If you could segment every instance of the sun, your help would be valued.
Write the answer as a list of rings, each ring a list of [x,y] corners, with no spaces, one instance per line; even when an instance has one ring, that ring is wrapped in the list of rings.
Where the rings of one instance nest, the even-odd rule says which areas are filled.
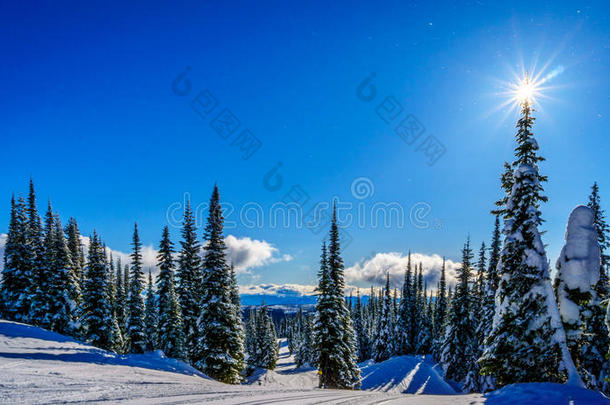
[[[540,95],[540,88],[539,84],[533,80],[526,74],[523,79],[515,83],[511,86],[512,90],[511,92],[514,101],[521,105],[525,103],[530,104],[534,104],[536,96]]]

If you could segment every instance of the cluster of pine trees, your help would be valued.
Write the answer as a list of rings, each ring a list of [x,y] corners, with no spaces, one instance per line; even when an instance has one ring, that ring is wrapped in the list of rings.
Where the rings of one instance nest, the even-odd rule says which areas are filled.
[[[545,251],[538,228],[541,224],[540,204],[547,201],[542,185],[547,179],[539,173],[538,163],[544,159],[538,154],[538,145],[531,131],[534,119],[531,106],[525,101],[517,127],[515,159],[512,164],[506,163],[501,179],[504,197],[496,203],[494,228],[489,249],[483,242],[476,258],[468,237],[461,252],[462,259],[453,291],[447,285],[444,263],[435,294],[429,294],[423,279],[422,265],[412,265],[409,254],[402,289],[391,289],[388,273],[385,288],[378,292],[372,288],[366,303],[359,296],[343,300],[342,262],[337,260],[336,227],[331,230],[329,249],[323,246],[319,278],[318,303],[314,312],[302,314],[287,322],[285,335],[299,365],[319,367],[321,386],[345,388],[358,386],[358,375],[352,364],[370,359],[380,362],[397,355],[430,354],[440,363],[447,379],[455,381],[467,392],[484,392],[516,382],[568,382],[608,393],[610,376],[608,303],[609,229],[600,205],[599,188],[594,183],[587,207],[580,206],[570,215],[580,217],[573,230],[568,226],[566,245],[557,264],[558,271],[553,287]]]
[[[247,356],[247,364],[251,366],[273,370],[275,367],[278,359],[279,349],[275,325],[268,311],[267,307],[263,304],[259,309],[250,309],[248,319],[246,325],[246,337],[245,344]]]
[[[298,366],[317,367],[321,387],[355,389],[360,386],[360,372],[356,362],[372,359],[380,363],[394,355],[431,354],[440,363],[447,379],[457,382],[468,392],[483,392],[512,383],[525,382],[569,382],[609,393],[610,389],[608,279],[610,236],[600,202],[598,185],[594,184],[587,206],[577,207],[570,216],[565,246],[557,263],[558,273],[553,287],[545,250],[538,227],[542,224],[540,204],[547,201],[542,184],[548,179],[539,172],[538,163],[544,160],[531,130],[534,121],[530,104],[524,101],[517,127],[515,161],[506,165],[501,179],[504,196],[497,204],[495,225],[489,249],[483,242],[476,260],[468,237],[462,249],[462,259],[453,291],[448,289],[444,263],[435,293],[429,295],[421,264],[413,266],[409,255],[401,290],[391,288],[388,274],[385,286],[379,293],[372,288],[368,301],[345,297],[344,268],[335,208],[327,243],[322,245],[315,310],[299,314],[283,324],[282,332]],[[229,383],[239,383],[245,365],[273,369],[277,361],[278,349],[275,326],[265,306],[251,313],[244,329],[235,272],[227,261],[218,188],[214,187],[201,245],[190,206],[186,207],[179,250],[174,249],[167,226],[163,230],[158,257],[159,273],[155,282],[150,271],[146,284],[137,225],[134,229],[130,265],[115,262],[95,230],[85,251],[76,220],[70,219],[65,228],[50,203],[43,221],[38,212],[33,182],[28,197],[13,198],[0,289],[0,311],[4,318],[36,325],[85,340],[98,347],[123,353],[140,353],[161,348],[168,356],[183,359],[217,380]]]
[[[81,339],[95,346],[120,353],[140,353],[160,349],[168,356],[185,360],[215,379],[229,383],[239,383],[244,366],[244,331],[237,285],[233,269],[227,262],[223,232],[223,219],[218,188],[214,187],[210,203],[208,221],[204,231],[203,244],[199,243],[190,204],[186,207],[179,251],[176,252],[167,227],[163,229],[157,261],[159,272],[155,282],[150,272],[146,283],[142,262],[142,247],[136,223],[133,235],[130,265],[114,261],[100,236],[94,230],[86,250],[76,222],[72,217],[65,228],[50,203],[43,223],[37,210],[34,186],[31,181],[28,201],[21,197],[12,199],[10,221],[5,249],[4,266],[0,288],[0,310],[3,318],[32,324]]]

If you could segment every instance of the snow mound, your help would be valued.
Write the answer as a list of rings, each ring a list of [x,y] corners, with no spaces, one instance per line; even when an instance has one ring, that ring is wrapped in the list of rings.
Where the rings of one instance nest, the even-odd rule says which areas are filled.
[[[394,357],[380,363],[375,363],[371,361],[365,362],[360,364],[363,390],[380,391],[391,393],[400,393],[446,395],[455,395],[456,391],[444,380],[437,365],[427,356],[407,355],[409,356],[402,356]]]
[[[610,404],[610,400],[597,392],[577,387],[553,383],[528,383],[526,384],[513,384],[492,392],[485,395],[486,400],[485,405],[537,405],[544,404],[561,405],[597,405]]]
[[[166,357],[163,352],[159,350],[139,355],[135,354],[121,355],[87,345],[67,336],[29,325],[19,323],[0,320],[0,357],[7,359],[24,360],[46,360],[79,363],[88,363],[135,367],[157,370],[209,378],[204,374],[187,364],[179,360]],[[61,343],[59,349],[57,343]]]

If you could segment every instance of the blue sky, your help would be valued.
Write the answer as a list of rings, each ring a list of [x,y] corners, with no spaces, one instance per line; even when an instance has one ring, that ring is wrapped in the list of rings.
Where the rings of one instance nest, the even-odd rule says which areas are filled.
[[[351,215],[372,210],[375,203],[397,202],[402,207],[406,224],[380,227],[353,225],[346,229],[353,239],[343,254],[347,266],[390,252],[406,255],[407,250],[427,255],[440,254],[455,260],[468,233],[476,245],[489,239],[494,219],[487,213],[500,195],[498,178],[504,161],[512,158],[516,111],[500,107],[506,100],[505,87],[523,67],[538,72],[563,71],[547,83],[546,98],[540,99],[534,131],[547,160],[540,169],[550,177],[546,188],[550,201],[543,208],[549,259],[554,263],[561,247],[569,210],[586,200],[592,181],[600,183],[602,199],[610,208],[609,153],[610,10],[605,2],[515,2],[510,5],[476,1],[462,6],[393,1],[384,3],[324,2],[221,2],[165,4],[107,2],[96,4],[43,2],[33,5],[4,3],[0,8],[1,91],[0,104],[1,163],[0,198],[0,233],[6,231],[11,193],[25,192],[30,175],[34,177],[42,207],[48,197],[63,217],[75,216],[86,235],[95,228],[115,250],[128,251],[134,221],[138,221],[145,244],[157,244],[169,210],[188,193],[194,206],[207,201],[215,182],[219,184],[222,199],[235,209],[227,218],[236,223],[226,233],[275,246],[274,259],[264,260],[239,277],[241,283],[313,284],[322,236],[304,228],[271,226],[267,214],[261,227],[245,227],[238,214],[247,203],[256,204],[266,213],[297,184],[308,194],[310,203],[335,199],[352,204]],[[412,114],[426,130],[411,146],[393,132],[397,122]],[[241,124],[227,140],[219,136],[209,124],[227,107]],[[219,102],[205,119],[192,110],[190,102],[205,89]],[[244,159],[235,139],[247,128],[262,145],[249,159]],[[431,166],[418,146],[432,134],[446,152]],[[392,95],[404,111],[388,124],[377,113],[378,105]],[[371,102],[357,96],[357,88],[372,73],[376,96]],[[187,67],[190,92],[182,97],[172,90],[172,83]],[[278,164],[282,182],[277,192],[264,186],[265,174]],[[352,192],[353,181],[359,179],[374,189],[359,200]],[[171,228],[177,242],[178,228]]]

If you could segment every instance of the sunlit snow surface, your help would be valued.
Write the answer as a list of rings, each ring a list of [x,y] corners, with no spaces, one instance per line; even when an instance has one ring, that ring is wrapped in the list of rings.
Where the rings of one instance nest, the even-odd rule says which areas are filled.
[[[254,405],[271,403],[312,404],[448,404],[569,404],[569,396],[574,400],[573,405],[610,403],[597,393],[551,384],[526,384],[510,386],[490,395],[487,400],[480,395],[423,395],[401,394],[403,386],[410,392],[417,387],[417,391],[441,394],[452,388],[443,385],[442,379],[430,378],[427,384],[421,383],[426,367],[435,367],[418,356],[394,358],[382,363],[363,367],[363,385],[388,392],[325,390],[316,389],[317,381],[315,371],[310,369],[295,370],[293,360],[283,343],[277,370],[271,371],[259,370],[250,380],[248,385],[232,386],[213,381],[182,362],[166,358],[159,352],[142,355],[116,355],[75,341],[69,338],[34,327],[0,320],[0,404],[94,403],[165,404],[191,404],[206,403]],[[384,375],[394,382],[382,386],[376,383]]]

